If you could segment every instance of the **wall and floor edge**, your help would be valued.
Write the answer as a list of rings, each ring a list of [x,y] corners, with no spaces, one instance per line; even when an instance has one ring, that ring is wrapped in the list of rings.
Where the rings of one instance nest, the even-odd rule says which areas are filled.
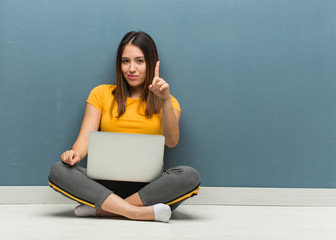
[[[336,207],[336,189],[330,188],[274,188],[255,188],[233,187],[201,187],[198,196],[191,198],[184,202],[184,204],[193,205],[227,205],[250,206],[291,206],[314,207]],[[0,186],[0,204],[72,204],[76,202],[68,199],[57,193],[48,186]]]

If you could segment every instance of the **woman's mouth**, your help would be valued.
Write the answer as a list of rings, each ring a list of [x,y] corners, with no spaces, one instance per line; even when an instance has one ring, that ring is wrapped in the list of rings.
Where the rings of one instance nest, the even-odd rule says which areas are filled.
[[[128,75],[128,78],[132,80],[136,79],[138,76],[136,75]]]

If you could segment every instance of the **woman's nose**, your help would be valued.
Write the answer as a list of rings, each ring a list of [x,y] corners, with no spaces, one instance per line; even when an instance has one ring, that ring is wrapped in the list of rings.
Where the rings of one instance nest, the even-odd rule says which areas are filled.
[[[131,62],[130,65],[129,71],[132,72],[136,71],[135,70],[134,62]]]

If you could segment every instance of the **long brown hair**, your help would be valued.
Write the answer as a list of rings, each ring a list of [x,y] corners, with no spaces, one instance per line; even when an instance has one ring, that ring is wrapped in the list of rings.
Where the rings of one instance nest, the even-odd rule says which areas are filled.
[[[125,79],[121,70],[121,60],[123,51],[126,45],[131,44],[140,48],[144,55],[146,64],[146,78],[144,84],[142,93],[140,97],[140,101],[141,105],[145,106],[144,113],[145,111],[145,116],[150,117],[154,114],[159,113],[161,109],[161,102],[159,98],[147,88],[151,84],[154,77],[154,74],[156,63],[159,60],[156,46],[153,40],[147,33],[139,31],[139,32],[132,31],[126,34],[121,41],[118,48],[116,59],[116,88],[112,92],[114,98],[112,102],[110,112],[113,117],[113,108],[116,103],[118,107],[118,113],[117,118],[121,117],[125,113],[126,109],[126,102],[131,93],[131,90],[129,85]]]

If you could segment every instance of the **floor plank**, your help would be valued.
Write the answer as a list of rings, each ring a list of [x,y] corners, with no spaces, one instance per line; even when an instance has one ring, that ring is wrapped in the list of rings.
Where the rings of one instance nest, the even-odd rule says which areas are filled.
[[[73,208],[77,205],[69,204],[35,204],[33,205],[0,205],[0,238],[8,240],[15,239],[35,240],[40,239],[125,239],[208,239],[226,239],[251,240],[256,239],[260,240],[283,239],[307,240],[314,239],[332,240],[336,239],[336,208],[330,207],[301,207],[225,206],[203,205],[181,205],[174,213],[169,223],[134,221],[118,218],[105,219],[101,218],[78,218],[73,215]]]

